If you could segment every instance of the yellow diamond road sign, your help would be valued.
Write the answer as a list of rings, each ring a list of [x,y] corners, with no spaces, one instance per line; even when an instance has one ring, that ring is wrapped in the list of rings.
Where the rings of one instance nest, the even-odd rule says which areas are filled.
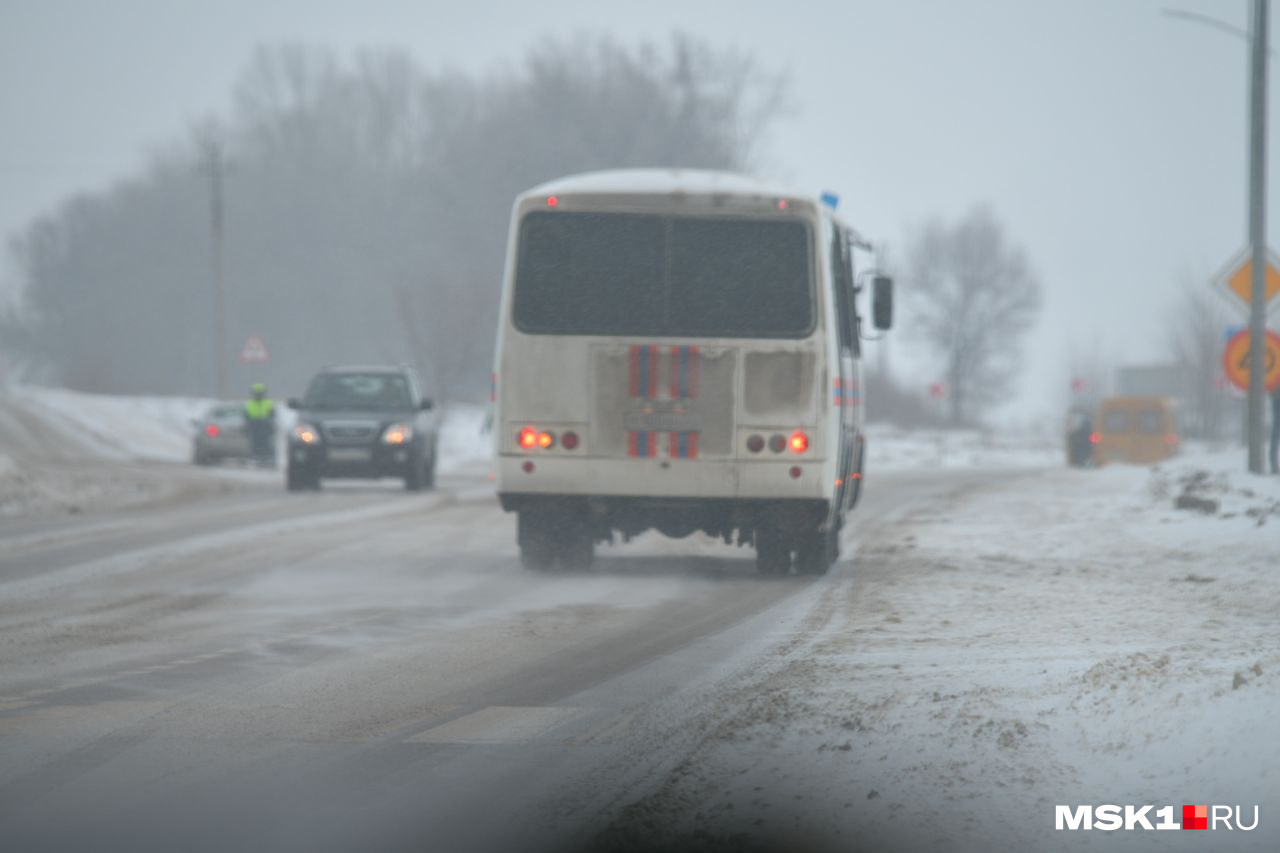
[[[1245,309],[1250,307],[1252,296],[1252,278],[1253,266],[1246,249],[1243,259],[1238,259],[1228,268],[1229,272],[1220,276],[1218,280],[1223,288],[1237,298]],[[1275,298],[1280,291],[1280,259],[1273,252],[1269,252],[1264,287],[1264,304],[1268,312],[1280,304]]]

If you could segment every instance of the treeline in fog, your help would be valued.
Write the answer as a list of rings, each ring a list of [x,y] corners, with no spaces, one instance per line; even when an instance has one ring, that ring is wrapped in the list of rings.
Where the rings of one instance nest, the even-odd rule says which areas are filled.
[[[428,71],[407,53],[379,49],[344,58],[328,50],[298,46],[262,47],[236,82],[231,113],[200,122],[151,159],[146,169],[103,192],[74,198],[9,242],[24,287],[20,304],[0,321],[0,342],[28,376],[96,392],[206,394],[215,393],[213,162],[218,162],[222,202],[226,369],[233,396],[253,379],[268,379],[276,396],[296,393],[317,365],[339,362],[410,362],[419,366],[431,390],[449,396],[477,396],[487,391],[496,308],[511,200],[518,191],[555,176],[590,169],[653,165],[746,169],[761,133],[780,110],[782,84],[745,58],[676,36],[666,45],[629,47],[602,40],[547,44],[515,67],[485,76]],[[271,351],[271,363],[252,367],[234,362],[241,345],[251,333],[262,336]]]

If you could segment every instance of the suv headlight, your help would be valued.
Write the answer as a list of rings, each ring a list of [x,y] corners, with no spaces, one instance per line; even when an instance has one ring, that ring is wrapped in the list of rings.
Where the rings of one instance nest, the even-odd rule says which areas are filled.
[[[298,441],[304,444],[316,444],[319,440],[319,434],[315,427],[308,424],[298,424],[292,431],[292,436]]]
[[[390,426],[385,430],[381,440],[386,444],[393,445],[401,445],[409,443],[412,439],[413,435],[413,430],[410,424],[404,423],[398,423]]]

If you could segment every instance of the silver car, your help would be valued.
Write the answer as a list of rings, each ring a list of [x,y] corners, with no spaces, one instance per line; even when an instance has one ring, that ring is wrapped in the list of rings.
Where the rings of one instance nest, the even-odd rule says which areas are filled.
[[[194,429],[192,461],[197,465],[210,465],[227,459],[252,460],[252,450],[245,424],[244,405],[236,403],[222,403],[211,407],[202,418],[193,420]]]

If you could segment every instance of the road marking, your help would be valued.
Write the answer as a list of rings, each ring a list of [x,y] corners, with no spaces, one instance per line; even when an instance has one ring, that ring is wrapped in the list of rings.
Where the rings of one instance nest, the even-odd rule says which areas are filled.
[[[527,742],[535,739],[582,713],[584,709],[573,707],[528,707],[490,706],[428,729],[408,739],[407,742],[426,743],[465,743],[490,744]]]

